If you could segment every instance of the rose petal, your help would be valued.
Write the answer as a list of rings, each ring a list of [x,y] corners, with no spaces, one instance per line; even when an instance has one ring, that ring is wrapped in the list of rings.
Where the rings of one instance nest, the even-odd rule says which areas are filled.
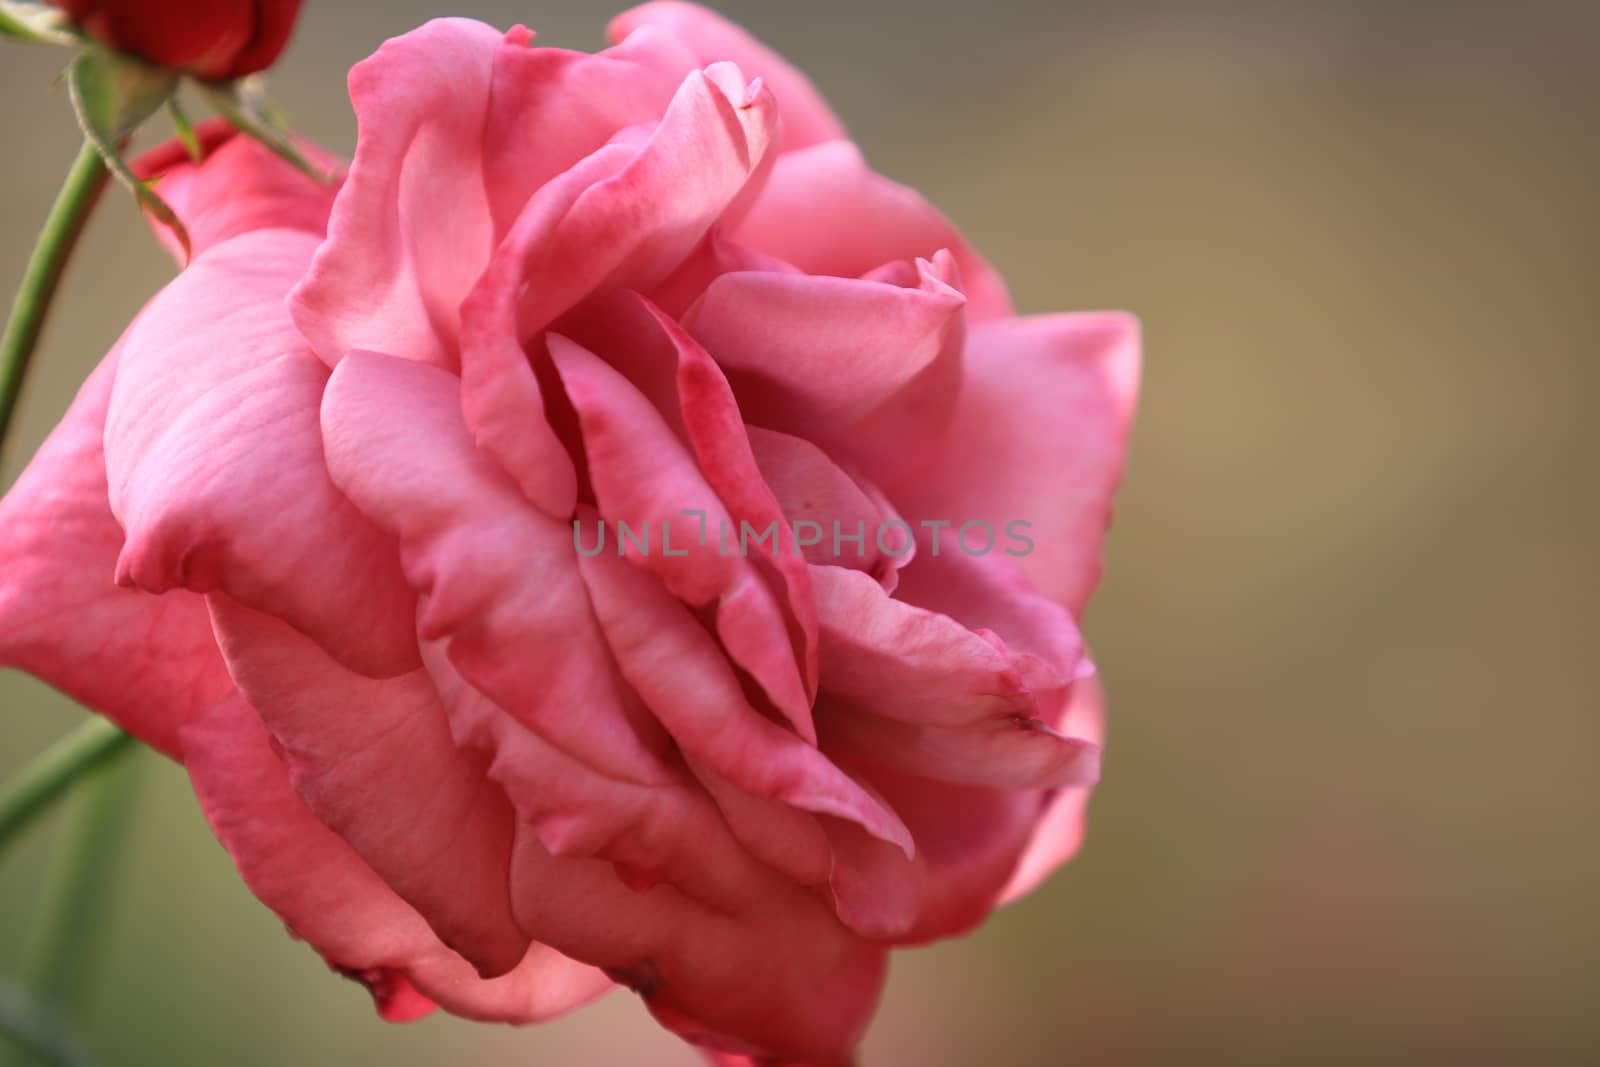
[[[437,19],[390,41],[352,69],[348,83],[360,131],[356,154],[328,227],[328,237],[291,299],[294,319],[318,356],[331,367],[352,350],[377,350],[443,366],[456,365],[460,304],[489,260],[493,237],[484,174],[484,135],[493,65],[502,35],[482,23],[461,19]],[[441,224],[440,210],[448,210],[448,224]]]
[[[999,275],[934,207],[914,191],[872,172],[853,143],[830,141],[780,156],[758,200],[732,235],[733,239],[794,264],[811,274],[857,278],[890,261],[930,258],[941,249],[949,249],[957,262],[969,320],[979,321],[1012,315],[1009,296]]]
[[[774,592],[755,570],[739,528],[651,403],[614,369],[568,339],[552,333],[548,339],[550,353],[581,424],[589,472],[601,513],[621,549],[621,524],[654,539],[649,549],[630,541],[625,547],[630,558],[660,577],[673,594],[697,607],[715,605],[717,632],[732,659],[750,673],[803,739],[811,740],[810,699],[790,640],[788,622]]]
[[[638,782],[661,782],[664,772],[647,715],[630,716],[619,697],[612,666],[579,576],[571,526],[530,507],[491,459],[474,448],[461,417],[458,380],[443,370],[392,357],[356,352],[339,365],[324,397],[322,417],[328,467],[335,481],[375,523],[399,538],[406,576],[427,599],[420,625],[425,639],[448,641],[450,658],[472,682],[552,744],[611,777]]]
[[[1033,546],[1014,560],[1044,596],[1063,603],[1079,616],[1102,571],[1101,544],[1111,517],[1111,498],[1121,476],[1139,376],[1139,339],[1137,321],[1119,313],[1045,316],[987,324],[972,332],[966,355],[964,384],[958,411],[943,442],[925,461],[937,478],[909,478],[892,490],[907,514],[960,521],[985,519],[998,531],[1012,524]]]
[[[691,3],[656,2],[638,6],[614,18],[606,33],[612,42],[633,40],[655,27],[681,41],[692,54],[691,63],[679,72],[720,60],[731,60],[754,76],[760,76],[772,89],[783,114],[785,147],[789,150],[848,136],[808,77],[736,25],[707,9]]]
[[[282,918],[293,934],[309,942],[335,969],[370,986],[385,1018],[402,1022],[426,1011],[425,996],[461,1016],[496,1021],[532,1023],[559,1015],[590,1000],[610,986],[604,974],[535,943],[515,971],[494,980],[481,980],[470,964],[440,944],[421,917],[388,888],[347,843],[313,816],[291,787],[288,771],[273,753],[268,733],[242,698],[234,696],[182,730],[185,761],[206,818],[254,894]]]
[[[252,138],[241,135],[223,118],[213,118],[197,126],[195,132],[203,154],[203,163],[194,162],[183,145],[174,139],[143,154],[130,165],[139,180],[157,182],[161,198],[174,210],[189,235],[191,258],[232,237],[259,229],[294,229],[323,236],[339,185],[319,183]],[[338,159],[303,138],[296,143],[305,157],[326,172],[341,168]],[[183,260],[183,248],[169,229],[148,216],[157,235],[176,258]]]
[[[300,796],[320,821],[345,839],[394,891],[425,917],[443,941],[491,976],[514,970],[529,948],[511,914],[507,891],[513,812],[503,793],[485,778],[485,761],[455,747],[442,706],[425,670],[378,681],[350,673],[279,621],[213,595],[210,607],[229,670],[251,707],[261,716]]]
[[[120,346],[106,358],[80,389],[77,399],[0,504],[0,664],[31,672],[104,715],[143,741],[176,758],[179,728],[223,697],[232,687],[214,642],[202,598],[179,590],[160,597],[115,586],[113,576],[123,536],[108,506],[102,437]]]
[[[127,535],[116,569],[117,583],[158,594],[182,587],[198,592],[225,591],[247,605],[282,618],[311,637],[353,670],[379,678],[413,669],[419,664],[412,621],[415,598],[400,572],[394,540],[367,522],[328,480],[316,416],[328,370],[305,348],[286,311],[283,297],[316,246],[314,236],[280,229],[242,234],[202,255],[151,302],[127,335],[112,395],[105,436],[110,504]]]

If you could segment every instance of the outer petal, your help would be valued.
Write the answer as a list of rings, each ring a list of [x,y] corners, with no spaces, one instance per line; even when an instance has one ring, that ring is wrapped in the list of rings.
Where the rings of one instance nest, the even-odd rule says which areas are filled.
[[[323,460],[317,412],[328,371],[305,348],[284,307],[284,294],[303,269],[316,242],[312,235],[279,230],[247,233],[211,250],[169,285],[148,307],[126,337],[105,431],[111,507],[128,535],[116,569],[118,583],[158,594],[181,586],[198,592],[225,591],[249,606],[277,615],[315,639],[345,664],[373,677],[400,673],[419,665],[412,622],[415,596],[403,581],[394,540],[369,524],[331,484]]]
[[[761,44],[741,28],[704,7],[690,3],[656,2],[642,5],[615,17],[608,28],[608,38],[614,42],[637,37],[651,28],[658,28],[685,43],[698,67],[720,60],[732,60],[747,72],[766,81],[774,93],[783,114],[786,149],[793,150],[848,135],[810,80],[800,71]]]
[[[968,300],[967,315],[975,321],[1011,315],[1011,305],[1002,279],[945,218],[917,193],[870,171],[856,146],[844,141],[831,141],[780,156],[760,197],[734,233],[734,239],[792,263],[813,274],[857,278],[890,261],[930,258],[942,248],[953,252]]]
[[[351,674],[281,622],[214,595],[210,605],[229,668],[242,693],[264,721],[298,793],[319,820],[346,840],[394,891],[419,911],[447,944],[492,976],[514,970],[529,947],[511,915],[508,887],[513,812],[502,791],[485,777],[485,761],[454,746],[443,708],[425,670],[379,681]]]
[[[1008,903],[1033,891],[1055,870],[1076,854],[1084,839],[1086,812],[1091,792],[1088,788],[1062,789],[1046,795],[1033,837],[1000,897],[1000,903]],[[1074,683],[1062,729],[1097,743],[1104,741],[1105,693],[1098,675],[1091,674]]]
[[[294,792],[286,769],[273,752],[269,735],[242,698],[234,696],[182,731],[186,764],[206,817],[253,892],[284,919],[292,933],[311,943],[335,969],[368,985],[386,1018],[403,1022],[427,1011],[430,998],[455,1014],[489,1020],[528,1023],[550,1018],[592,999],[609,986],[603,975],[537,944],[514,971],[494,980],[482,981],[470,965],[440,944],[422,919],[391,890],[340,837],[319,822]]]
[[[439,19],[388,42],[350,72],[350,91],[360,130],[356,155],[328,228],[328,238],[292,299],[295,321],[321,360],[332,366],[352,349],[378,350],[444,366],[456,364],[460,304],[489,259],[493,237],[485,183],[483,137],[489,101],[492,66],[502,35],[484,24],[462,19]]]
[[[606,864],[550,858],[530,833],[520,837],[513,872],[513,898],[527,930],[573,956],[602,966],[640,993],[660,1022],[697,1044],[762,1053],[778,1059],[828,1064],[846,1059],[864,1030],[883,979],[883,947],[851,936],[815,894],[779,880],[750,910],[735,915],[714,913],[664,885],[639,893],[620,884]]]
[[[909,514],[956,521],[986,520],[998,531],[1015,521],[1034,548],[1015,560],[1041,593],[1080,615],[1101,571],[1101,544],[1111,516],[1111,499],[1121,475],[1139,378],[1139,338],[1136,320],[1118,313],[1045,316],[987,324],[973,331],[967,351],[965,381],[959,409],[942,447],[925,460],[935,477],[909,479],[894,488],[895,498]]]
[[[108,505],[101,437],[119,352],[113,351],[83,386],[69,411],[0,504],[0,664],[25,669],[102,713],[145,742],[176,758],[178,729],[227,693],[232,687],[213,640],[202,598],[180,590],[161,597],[117,587],[112,580],[123,537]]]
[[[339,185],[318,183],[250,137],[239,135],[225,119],[215,118],[199,125],[196,130],[204,161],[196,164],[181,143],[172,140],[140,156],[131,167],[141,180],[158,181],[161,196],[180,218],[190,238],[190,256],[196,256],[232,237],[258,229],[292,229],[323,236]],[[325,172],[340,167],[337,159],[309,142],[299,141],[300,150]],[[167,228],[152,221],[155,231],[175,257],[182,259],[182,248]]]
[[[559,444],[547,423],[529,414],[542,411],[539,389],[524,347],[536,334],[599,287],[652,288],[684,260],[744,188],[761,163],[777,128],[771,95],[747,84],[735,67],[725,64],[688,75],[658,126],[641,146],[626,138],[591,157],[531,200],[463,309],[463,407],[478,444],[497,457],[531,500],[552,514],[568,517],[574,498],[570,477],[557,478]]]

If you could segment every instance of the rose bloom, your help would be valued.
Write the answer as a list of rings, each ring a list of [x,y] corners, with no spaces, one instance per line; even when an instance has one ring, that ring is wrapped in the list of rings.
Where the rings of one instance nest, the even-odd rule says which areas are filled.
[[[890,949],[960,934],[1035,885],[1077,849],[1102,737],[1102,694],[1076,625],[1095,581],[1138,379],[1138,330],[1121,313],[1016,317],[999,275],[924,198],[874,173],[805,77],[735,27],[696,7],[654,3],[617,18],[599,55],[533,47],[529,31],[442,20],[387,43],[350,75],[360,141],[337,190],[317,186],[249,140],[212,129],[203,165],[169,145],[140,164],[187,223],[195,256],[133,322],[0,508],[0,658],[47,679],[185,765],[209,821],[253,891],[337,970],[368,985],[384,1018],[408,1020],[437,1007],[472,1018],[530,1023],[559,1014],[624,983],[668,1029],[732,1062],[846,1062],[872,1014]],[[779,531],[746,553],[719,545],[719,529]],[[1022,520],[1033,551],[982,534]],[[656,539],[616,547],[621,522]]]
[[[301,0],[52,0],[76,24],[101,42],[115,49],[131,53],[157,65],[186,70],[210,81],[232,79],[267,69],[279,57],[291,34]]]

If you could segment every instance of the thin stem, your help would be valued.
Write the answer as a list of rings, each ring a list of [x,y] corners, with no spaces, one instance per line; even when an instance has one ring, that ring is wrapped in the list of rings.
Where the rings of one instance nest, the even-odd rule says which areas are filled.
[[[80,149],[42,229],[13,302],[10,318],[0,339],[0,450],[3,450],[28,368],[69,254],[108,179],[108,172],[96,149],[86,142]]]
[[[42,914],[25,949],[21,976],[40,1014],[30,1021],[29,1030],[52,1039],[43,1051],[36,1041],[13,1048],[14,1056],[0,1061],[8,1067],[30,1067],[61,1062],[58,1050],[69,1045],[67,1022],[76,1008],[80,986],[92,960],[117,849],[128,814],[134,764],[131,751],[120,748],[79,775],[65,814],[66,823],[42,891]]]
[[[0,784],[0,850],[4,847],[10,837],[66,790],[78,776],[129,744],[132,738],[106,720],[95,717],[42,752],[6,782]]]

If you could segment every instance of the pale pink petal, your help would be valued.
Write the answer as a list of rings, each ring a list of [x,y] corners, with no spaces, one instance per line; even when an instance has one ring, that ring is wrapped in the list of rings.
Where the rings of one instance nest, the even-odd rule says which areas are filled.
[[[826,693],[881,716],[919,725],[957,726],[1034,713],[1033,690],[1059,688],[1067,682],[1044,664],[1019,655],[993,634],[977,634],[948,616],[892,598],[867,575],[837,567],[813,567],[812,582],[817,595],[821,637],[822,688]]]
[[[701,5],[677,2],[646,3],[614,18],[607,31],[610,41],[632,40],[654,28],[661,30],[683,42],[691,53],[695,67],[721,60],[732,60],[752,76],[759,76],[772,88],[783,116],[785,149],[795,149],[848,135],[808,77],[742,29]]]
[[[322,236],[339,186],[338,182],[321,183],[284,160],[251,137],[240,135],[225,119],[215,118],[200,124],[195,132],[203,153],[203,163],[195,163],[184,146],[174,139],[139,156],[130,166],[140,180],[156,182],[158,193],[177,215],[189,235],[190,259],[233,236],[259,229],[294,229]],[[303,155],[327,173],[342,169],[337,159],[308,141],[297,142]],[[183,250],[172,231],[150,217],[152,228],[176,259],[184,260]]]
[[[746,185],[765,157],[777,121],[769,92],[749,90],[737,69],[726,64],[688,75],[659,123],[641,145],[627,138],[608,146],[541,190],[529,202],[463,308],[463,406],[476,441],[500,461],[529,498],[553,515],[569,516],[575,495],[571,475],[558,464],[559,442],[541,417],[540,390],[523,346],[540,331],[599,287],[650,288],[666,278],[691,252]]]
[[[232,689],[214,642],[202,598],[180,590],[160,597],[116,586],[113,579],[123,537],[108,505],[102,436],[119,350],[115,348],[82,387],[75,402],[0,503],[0,665],[19,668],[39,677],[104,715],[143,741],[176,758],[178,751],[177,730]]]
[[[1009,882],[1000,897],[1000,903],[1008,903],[1032,892],[1055,870],[1074,856],[1082,845],[1085,829],[1085,818],[1091,790],[1082,787],[1056,791],[1046,796],[1030,842]],[[1062,729],[1099,744],[1104,740],[1105,696],[1103,686],[1097,675],[1089,674],[1074,684]]]
[[[356,154],[328,227],[328,238],[292,299],[295,320],[320,359],[332,366],[354,349],[378,350],[446,367],[456,364],[460,304],[488,261],[493,238],[484,172],[484,138],[493,63],[502,35],[485,24],[463,19],[438,19],[390,41],[352,69],[348,83],[360,131]]]
[[[335,481],[376,524],[398,537],[405,574],[427,601],[419,623],[425,639],[448,641],[450,658],[472,682],[552,744],[611,777],[641,782],[662,781],[664,772],[646,715],[630,715],[619,694],[613,669],[578,573],[573,527],[530,506],[493,461],[473,446],[461,416],[458,379],[443,370],[392,357],[356,352],[340,364],[328,386],[322,413],[327,462]]]
[[[198,592],[224,591],[252,607],[278,616],[312,637],[352,669],[377,677],[401,673],[419,665],[412,622],[415,598],[401,574],[394,540],[366,520],[334,487],[325,468],[317,413],[329,371],[310,353],[289,319],[283,298],[315,248],[315,236],[286,230],[261,230],[238,236],[206,252],[156,297],[126,335],[105,431],[110,504],[127,536],[116,567],[118,584],[159,594],[182,587]]]
[[[697,607],[715,606],[717,632],[732,659],[751,674],[801,736],[811,740],[810,697],[797,662],[783,605],[746,556],[768,550],[739,539],[746,532],[729,514],[683,446],[649,401],[615,370],[567,338],[551,334],[547,344],[581,425],[590,478],[607,531],[633,560],[662,579],[673,594]],[[633,541],[622,542],[621,524],[655,539],[648,550]]]
[[[1072,314],[1035,317],[987,324],[972,331],[966,355],[965,379],[958,412],[941,446],[923,460],[937,477],[909,477],[893,488],[896,500],[908,514],[952,520],[983,520],[1002,533],[1015,522],[1014,531],[1032,543],[1006,539],[1020,554],[1013,560],[1043,594],[1080,615],[1101,573],[1101,544],[1112,513],[1112,496],[1120,480],[1138,384],[1140,351],[1137,321],[1122,314]]]
[[[844,430],[903,389],[937,360],[953,335],[959,335],[963,296],[929,271],[923,286],[908,288],[875,281],[761,271],[728,273],[716,278],[684,319],[685,327],[726,371],[747,421],[770,428],[817,438]]]
[[[344,840],[319,822],[292,789],[288,771],[274,753],[268,732],[241,697],[234,696],[182,730],[185,761],[205,816],[252,891],[284,920],[292,933],[310,943],[338,971],[369,986],[385,1018],[403,1022],[425,1012],[431,999],[455,1014],[494,1021],[533,1022],[556,1016],[594,998],[610,985],[604,975],[540,945],[534,944],[515,971],[494,980],[482,981],[470,964],[440,943],[423,920],[384,883]]]
[[[394,891],[426,918],[442,940],[490,976],[514,970],[529,946],[511,915],[508,887],[513,811],[503,792],[485,777],[486,761],[455,747],[442,706],[425,670],[379,681],[351,674],[282,622],[213,595],[210,608],[230,672],[245,698],[262,718],[300,796],[320,821],[345,839]]]
[[[939,212],[918,193],[872,172],[853,143],[831,141],[780,156],[758,200],[732,235],[735,240],[799,266],[811,274],[858,278],[890,261],[930,258],[941,249],[951,250],[958,266],[969,318],[978,321],[1011,315],[1011,304],[1001,277]]]

